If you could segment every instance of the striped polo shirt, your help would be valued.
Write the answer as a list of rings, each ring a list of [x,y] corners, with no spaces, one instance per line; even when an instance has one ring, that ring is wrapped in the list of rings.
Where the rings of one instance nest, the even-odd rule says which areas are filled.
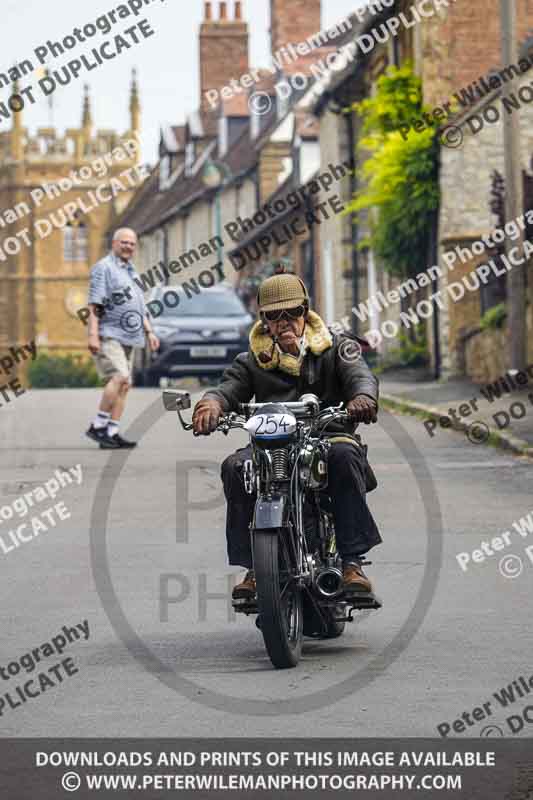
[[[99,336],[117,340],[126,346],[141,347],[145,344],[144,322],[147,312],[142,289],[134,280],[138,275],[132,263],[124,262],[111,252],[97,263],[91,270],[88,303],[103,306],[105,311],[99,318]]]

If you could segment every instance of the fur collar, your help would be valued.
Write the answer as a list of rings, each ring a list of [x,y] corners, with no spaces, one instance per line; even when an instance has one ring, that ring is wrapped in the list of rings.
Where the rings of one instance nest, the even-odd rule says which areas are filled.
[[[256,362],[262,369],[269,370],[278,368],[283,371],[296,376],[300,375],[300,369],[307,350],[318,356],[333,345],[332,336],[320,316],[315,312],[309,311],[303,336],[305,344],[299,357],[282,351],[277,345],[273,347],[273,341],[270,335],[264,332],[263,324],[260,320],[256,322],[250,333],[250,350]]]

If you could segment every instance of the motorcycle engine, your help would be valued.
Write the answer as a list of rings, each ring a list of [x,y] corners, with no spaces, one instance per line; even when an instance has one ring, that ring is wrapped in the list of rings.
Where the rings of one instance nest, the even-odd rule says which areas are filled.
[[[323,442],[317,443],[309,442],[302,450],[300,456],[300,473],[303,481],[308,488],[315,489],[326,489],[328,482],[327,457],[327,443]]]

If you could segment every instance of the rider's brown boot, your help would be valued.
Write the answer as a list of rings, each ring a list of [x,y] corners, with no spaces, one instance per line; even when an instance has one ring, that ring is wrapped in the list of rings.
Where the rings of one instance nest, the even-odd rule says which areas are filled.
[[[368,593],[372,592],[372,584],[365,574],[360,564],[353,562],[346,562],[343,566],[343,591],[349,593],[353,592],[364,593]]]
[[[242,582],[235,586],[232,592],[232,599],[253,599],[256,594],[256,584],[254,570],[248,570]]]

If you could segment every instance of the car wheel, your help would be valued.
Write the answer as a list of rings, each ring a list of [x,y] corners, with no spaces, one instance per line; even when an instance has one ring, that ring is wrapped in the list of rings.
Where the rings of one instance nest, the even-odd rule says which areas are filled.
[[[145,370],[143,374],[143,386],[155,388],[159,388],[160,382],[160,377],[159,373],[147,370]]]
[[[132,382],[134,387],[142,387],[145,385],[144,380],[144,375],[143,371],[134,370],[132,374]]]

